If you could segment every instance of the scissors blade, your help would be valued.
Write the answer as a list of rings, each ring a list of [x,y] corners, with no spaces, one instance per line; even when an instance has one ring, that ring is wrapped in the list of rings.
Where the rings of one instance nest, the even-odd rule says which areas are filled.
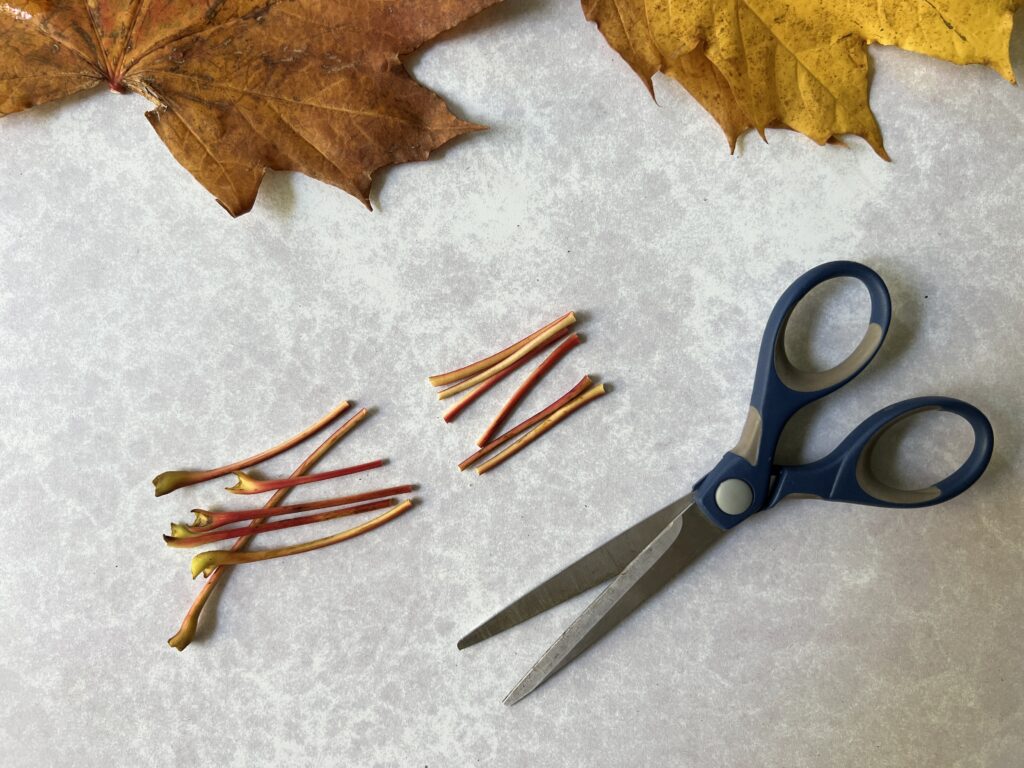
[[[527,620],[620,574],[639,553],[677,516],[693,504],[691,493],[659,510],[605,543],[519,598],[458,641],[457,647],[461,650],[502,632]]]
[[[685,510],[675,516],[657,537],[639,553],[548,650],[504,700],[505,704],[512,705],[530,693],[596,642],[675,576],[714,545],[726,532],[711,523],[692,502]]]

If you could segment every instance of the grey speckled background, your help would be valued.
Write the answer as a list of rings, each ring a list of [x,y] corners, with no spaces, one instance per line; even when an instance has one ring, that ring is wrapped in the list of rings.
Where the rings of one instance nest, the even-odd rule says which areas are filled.
[[[799,136],[772,132],[770,148],[749,137],[733,158],[715,124],[679,89],[661,81],[659,108],[572,2],[510,0],[417,56],[410,66],[464,116],[493,126],[421,163],[383,173],[372,215],[338,190],[284,173],[268,178],[253,214],[232,222],[172,159],[142,117],[143,100],[98,92],[0,121],[0,495],[5,523],[0,543],[0,734],[4,766],[472,765],[909,766],[1012,768],[1024,764],[1024,617],[1022,210],[1024,94],[983,68],[958,68],[899,51],[877,49],[873,102],[895,163],[881,163],[862,142],[820,150]],[[558,677],[512,710],[499,700],[583,604],[582,600],[464,653],[455,639],[521,591],[643,514],[680,495],[734,441],[745,412],[758,338],[772,302],[793,277],[820,259],[856,257],[880,269],[893,290],[897,323],[869,373],[800,420],[788,456],[817,457],[873,409],[906,396],[939,392],[975,401],[997,426],[998,453],[981,485],[940,509],[899,512],[798,502],[759,517]],[[214,628],[182,655],[165,646],[195,591],[184,553],[165,549],[158,535],[191,507],[225,501],[216,484],[154,500],[148,479],[161,469],[235,459],[296,431],[345,397],[378,410],[332,459],[338,466],[386,453],[388,470],[332,486],[338,492],[387,480],[421,482],[421,505],[398,522],[349,546],[236,571],[218,601]],[[537,407],[588,370],[615,384],[615,392],[484,480],[454,471],[495,402],[446,427],[423,375],[460,363],[572,307],[585,313],[586,341],[530,401]],[[961,431],[944,420],[909,431],[900,458],[924,450],[929,473],[953,464]],[[838,319],[861,318],[857,292],[827,295]],[[1013,61],[1024,71],[1024,34],[1016,35]],[[809,354],[828,357],[816,333]]]

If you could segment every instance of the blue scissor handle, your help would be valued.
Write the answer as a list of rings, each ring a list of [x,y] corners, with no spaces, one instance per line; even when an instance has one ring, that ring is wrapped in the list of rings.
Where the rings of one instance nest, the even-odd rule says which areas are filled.
[[[867,505],[900,508],[931,506],[952,499],[970,487],[984,473],[992,454],[994,437],[990,422],[976,407],[957,399],[935,396],[928,396],[909,399],[889,406],[875,413],[858,426],[843,442],[826,457],[806,465],[776,467],[777,477],[767,506],[771,507],[788,495],[796,494],[829,500]],[[893,487],[878,479],[872,468],[871,456],[881,436],[897,424],[910,416],[927,411],[943,411],[956,414],[969,423],[974,433],[974,446],[969,456],[959,468],[943,480],[928,488],[909,490]]]
[[[857,376],[875,356],[887,333],[891,316],[891,302],[887,287],[879,275],[867,266],[852,261],[834,261],[815,267],[797,279],[782,295],[771,313],[762,340],[748,417],[739,442],[695,488],[695,499],[703,511],[721,528],[730,528],[768,505],[776,447],[786,422],[802,407],[831,393]],[[790,361],[785,350],[785,333],[791,314],[797,305],[812,289],[829,280],[843,277],[858,279],[867,289],[872,303],[868,328],[858,346],[845,360],[829,370],[817,372],[800,370]]]

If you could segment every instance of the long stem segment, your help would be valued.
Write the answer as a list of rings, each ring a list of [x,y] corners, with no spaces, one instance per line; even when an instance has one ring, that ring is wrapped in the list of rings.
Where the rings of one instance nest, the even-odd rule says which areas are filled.
[[[577,320],[572,312],[568,314],[510,355],[501,361],[479,373],[447,388],[438,393],[438,400],[444,400],[468,389],[506,369],[554,336],[564,328],[570,327]]]
[[[415,490],[415,485],[409,484],[315,501],[276,507],[271,510],[260,508],[232,511],[210,511],[202,509],[192,509],[195,516],[195,524],[190,526],[182,525],[174,526],[176,536],[201,534],[231,524],[261,517],[278,516],[300,512],[343,506],[349,504],[410,493]]]
[[[177,633],[168,639],[168,644],[180,651],[184,650],[194,639],[201,613],[218,585],[228,571],[226,567],[218,567],[211,573],[187,612]],[[324,456],[369,414],[364,407],[336,430],[296,468],[291,477],[299,477],[311,470]],[[281,504],[291,489],[283,488],[275,493],[266,503],[265,508],[270,509]],[[238,539],[231,547],[231,551],[242,551],[252,537],[246,536]],[[254,528],[266,521],[266,518],[258,518],[249,525]]]
[[[572,313],[568,313],[506,348],[488,357],[449,372],[428,377],[428,382],[433,386],[443,386],[467,378],[480,371],[485,370],[508,357],[570,315]]]
[[[329,413],[317,422],[293,437],[268,450],[250,457],[215,469],[190,471],[180,470],[164,472],[156,476],[152,481],[155,488],[155,495],[159,497],[172,492],[177,489],[220,477],[255,465],[267,460],[297,445],[332,423],[346,410],[350,407],[350,403],[346,401],[341,403]]]
[[[568,329],[564,329],[544,343],[512,365],[479,384],[448,410],[444,413],[443,418],[445,422],[451,422],[468,406],[502,380],[526,364],[550,346],[568,335]]]
[[[476,468],[477,475],[481,475],[497,466],[524,448],[569,415],[593,400],[605,394],[604,384],[599,384],[586,391],[556,411],[538,426],[507,448]]]
[[[523,433],[552,414],[582,393],[592,384],[589,376],[584,376],[575,386],[553,403],[496,438],[492,440],[458,465],[460,470],[463,471],[491,452]]]
[[[208,576],[222,566],[244,564],[278,558],[312,551],[330,546],[353,538],[383,525],[408,510],[413,505],[410,499],[402,502],[385,513],[364,523],[331,536],[291,546],[274,549],[250,552],[243,552],[235,550],[215,550],[199,553],[192,558],[191,571],[194,579],[201,573]]]
[[[483,446],[491,440],[497,431],[505,422],[515,408],[564,355],[580,343],[581,339],[577,333],[573,333],[547,356],[527,377],[513,393],[502,407],[484,432],[476,442],[477,446]]]
[[[330,511],[266,523],[257,527],[229,528],[192,536],[182,537],[164,535],[164,539],[168,546],[179,548],[187,548],[200,546],[218,541],[235,538],[245,535],[255,535],[314,523],[327,521],[364,512],[388,508],[396,503],[396,498],[387,498]]]
[[[384,459],[378,459],[373,461],[345,468],[299,477],[292,477],[267,480],[259,480],[241,471],[235,472],[238,482],[234,485],[225,489],[234,494],[247,495],[258,494],[330,479],[362,472],[378,468],[384,465]]]

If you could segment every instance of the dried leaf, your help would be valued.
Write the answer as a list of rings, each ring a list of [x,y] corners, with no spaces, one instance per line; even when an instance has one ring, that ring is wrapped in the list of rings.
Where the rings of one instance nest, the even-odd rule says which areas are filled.
[[[295,170],[341,188],[368,204],[372,173],[385,165],[425,159],[435,147],[479,127],[451,116],[442,99],[410,78],[399,58],[498,0],[10,0],[0,3],[0,115],[19,111],[106,83],[114,90],[139,92],[157,106],[146,117],[178,161],[235,216],[251,209],[266,169]]]
[[[581,0],[587,18],[596,22],[608,42],[630,65],[653,93],[652,76],[660,71],[677,80],[717,119],[733,148],[739,135],[752,128],[763,134],[768,126],[790,127],[823,144],[843,134],[861,135],[881,156],[886,157],[880,130],[868,104],[869,64],[866,48],[869,43],[892,45],[960,64],[986,64],[1014,83],[1008,51],[1014,12],[1022,0],[726,0]]]

